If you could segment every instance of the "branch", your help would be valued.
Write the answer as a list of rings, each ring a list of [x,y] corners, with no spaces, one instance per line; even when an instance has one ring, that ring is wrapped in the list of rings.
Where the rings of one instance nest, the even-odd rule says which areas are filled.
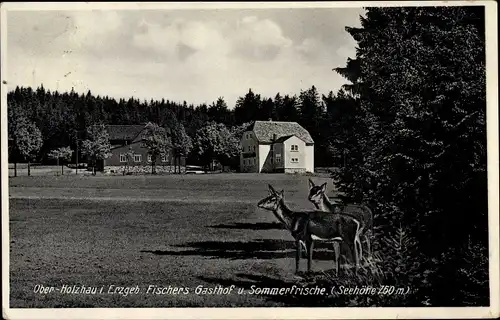
[[[478,113],[480,111],[477,111],[473,112],[473,113],[466,116],[456,124],[452,126],[452,129],[456,129],[457,127],[461,125],[467,120]]]

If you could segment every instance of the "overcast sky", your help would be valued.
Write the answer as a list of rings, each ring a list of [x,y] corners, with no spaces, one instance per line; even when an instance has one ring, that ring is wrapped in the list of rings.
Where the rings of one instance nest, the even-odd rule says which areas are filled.
[[[250,88],[264,96],[272,97],[277,93],[294,94],[315,85],[322,94],[337,89],[346,81],[331,69],[344,65],[347,57],[355,55],[355,42],[345,31],[345,26],[359,26],[359,16],[365,12],[359,8],[300,8],[296,9],[251,9],[197,10],[59,11],[9,11],[7,17],[7,79],[11,90],[17,85],[37,87],[43,82],[44,88],[68,92],[73,86],[76,92],[91,90],[93,94],[106,95],[117,98],[133,96],[142,99],[166,99],[197,104],[212,102],[222,95],[232,109],[237,98],[244,95]]]

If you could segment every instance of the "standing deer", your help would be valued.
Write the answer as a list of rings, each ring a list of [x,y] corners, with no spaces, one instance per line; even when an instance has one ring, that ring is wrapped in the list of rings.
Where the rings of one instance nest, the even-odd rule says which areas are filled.
[[[373,223],[373,212],[365,205],[361,204],[345,203],[345,204],[335,200],[332,202],[326,194],[326,188],[327,184],[326,182],[321,185],[315,185],[313,181],[309,178],[309,191],[308,200],[312,202],[315,205],[316,209],[328,212],[342,214],[347,214],[356,218],[360,223],[360,234],[366,245],[368,254],[369,256],[371,253],[371,243],[370,238],[372,233]]]
[[[359,266],[359,258],[362,254],[362,250],[361,243],[359,239],[360,224],[356,218],[347,214],[339,214],[326,212],[318,210],[312,211],[293,211],[284,203],[284,191],[278,192],[269,184],[269,196],[259,201],[258,206],[260,208],[272,211],[277,218],[284,223],[294,238],[296,243],[296,273],[299,272],[301,253],[301,241],[305,242],[308,259],[307,272],[311,272],[314,240],[330,241],[334,241],[335,263],[336,273],[338,274],[340,267],[340,249],[339,242],[350,242],[354,248],[355,255],[356,271]]]

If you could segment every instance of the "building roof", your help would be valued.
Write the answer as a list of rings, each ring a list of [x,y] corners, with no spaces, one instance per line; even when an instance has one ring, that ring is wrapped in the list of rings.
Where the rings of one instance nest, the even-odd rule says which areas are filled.
[[[294,135],[296,136],[308,144],[313,144],[314,141],[308,131],[296,122],[268,121],[255,121],[254,124],[249,127],[249,131],[253,131],[258,141],[264,143],[271,143],[274,136],[277,140],[285,139],[281,141],[283,141]]]
[[[286,135],[288,136],[284,136],[276,139],[274,142],[281,143],[285,141],[294,136],[296,135]]]
[[[111,141],[112,140],[133,140],[145,127],[145,125],[106,125],[105,127],[109,135]]]

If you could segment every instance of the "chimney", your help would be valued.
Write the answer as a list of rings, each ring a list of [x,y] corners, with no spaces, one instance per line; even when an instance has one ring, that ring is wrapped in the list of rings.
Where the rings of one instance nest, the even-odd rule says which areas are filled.
[[[275,134],[273,134],[273,141],[276,141],[277,137],[277,135]]]

